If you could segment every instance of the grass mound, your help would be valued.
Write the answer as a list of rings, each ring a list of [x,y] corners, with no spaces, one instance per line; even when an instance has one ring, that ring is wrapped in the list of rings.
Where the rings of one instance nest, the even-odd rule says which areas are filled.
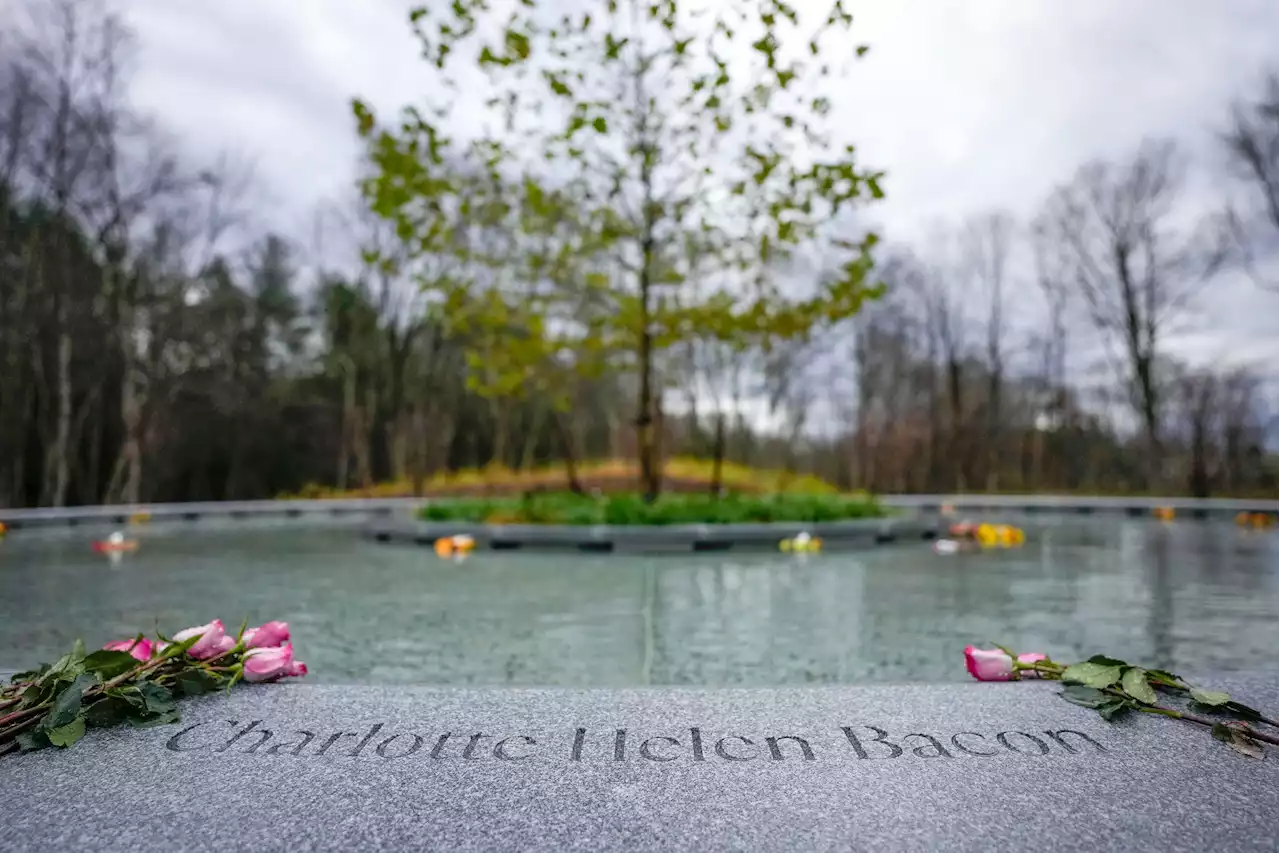
[[[518,495],[533,489],[555,492],[568,490],[564,466],[558,465],[520,471],[497,466],[440,473],[423,483],[423,496],[487,496]],[[790,473],[785,471],[756,469],[725,461],[721,474],[721,483],[727,491],[754,494],[786,493],[791,494],[837,495],[837,488],[815,476]],[[629,492],[636,488],[639,478],[638,463],[624,460],[604,460],[582,463],[577,471],[583,488],[610,493]],[[688,492],[708,489],[713,480],[713,461],[689,457],[677,457],[668,460],[663,467],[664,488],[671,491]],[[342,490],[315,484],[306,485],[296,494],[281,495],[280,499],[383,498],[413,496],[413,484],[405,479],[375,484],[369,487]]]
[[[883,517],[886,512],[873,497],[863,496],[779,494],[769,496],[731,495],[719,498],[700,494],[667,494],[648,504],[637,494],[604,495],[599,497],[581,496],[570,493],[541,493],[518,498],[485,498],[436,501],[422,508],[420,518],[426,521],[500,524],[623,525],[726,524],[732,523],[821,522]]]

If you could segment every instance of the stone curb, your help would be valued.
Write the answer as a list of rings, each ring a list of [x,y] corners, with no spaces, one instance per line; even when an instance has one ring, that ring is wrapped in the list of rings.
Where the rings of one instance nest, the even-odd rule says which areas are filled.
[[[822,540],[823,550],[865,548],[887,543],[932,540],[938,535],[938,523],[916,518],[894,518],[815,523],[733,524],[646,526],[492,525],[438,522],[376,523],[365,528],[364,536],[379,542],[432,546],[439,538],[463,534],[474,538],[477,549],[499,551],[518,550],[603,552],[679,552],[778,551],[780,541],[805,532]]]

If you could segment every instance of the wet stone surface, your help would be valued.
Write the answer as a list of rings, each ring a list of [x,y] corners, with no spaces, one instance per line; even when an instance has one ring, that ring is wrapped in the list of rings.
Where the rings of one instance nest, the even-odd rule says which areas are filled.
[[[47,751],[0,760],[0,850],[374,850],[677,850],[1275,850],[1277,845],[1276,750],[1261,760],[1242,758],[1192,724],[1147,716],[1110,723],[1057,697],[1054,684],[1019,683],[787,689],[502,690],[288,685],[247,688],[186,703],[182,724],[149,729],[95,732],[68,752]],[[1276,678],[1270,675],[1209,680],[1274,713]]]

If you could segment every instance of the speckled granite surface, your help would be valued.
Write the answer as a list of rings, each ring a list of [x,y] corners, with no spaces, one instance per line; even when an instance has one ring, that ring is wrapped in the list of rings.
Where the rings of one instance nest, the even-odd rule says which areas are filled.
[[[0,759],[0,850],[22,850],[576,850],[1036,850],[1275,851],[1277,844],[1277,752],[1260,761],[1239,757],[1195,725],[1147,717],[1111,724],[1056,697],[1057,685],[1023,683],[814,689],[569,691],[308,687],[259,687],[189,702],[179,726],[94,733],[69,752],[50,751]],[[1276,678],[1267,676],[1211,680],[1267,711],[1275,712]]]

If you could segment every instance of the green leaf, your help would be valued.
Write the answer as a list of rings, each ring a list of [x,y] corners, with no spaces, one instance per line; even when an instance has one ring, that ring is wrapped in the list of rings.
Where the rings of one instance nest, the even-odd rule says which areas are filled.
[[[601,116],[597,116],[592,120],[591,125],[597,132],[603,134],[608,132],[608,124],[606,119]]]
[[[52,730],[66,725],[79,715],[83,695],[86,690],[98,683],[97,676],[85,673],[77,676],[74,681],[59,693],[49,713],[45,718],[41,726],[48,730]]]
[[[1121,687],[1129,696],[1145,704],[1151,705],[1156,703],[1157,697],[1154,689],[1148,684],[1146,671],[1139,667],[1131,667],[1124,672],[1121,681]]]
[[[88,706],[85,710],[85,721],[88,726],[101,728],[110,727],[122,723],[129,715],[132,706],[125,699],[114,696],[108,696],[99,699]]]
[[[1110,721],[1126,713],[1130,710],[1130,703],[1122,699],[1117,698],[1097,708],[1099,713],[1105,720]]]
[[[1111,701],[1111,697],[1096,688],[1084,686],[1079,684],[1069,684],[1065,686],[1060,696],[1070,702],[1084,707],[1096,709]]]
[[[1168,686],[1180,686],[1181,678],[1178,676],[1163,670],[1155,669],[1151,669],[1147,671],[1149,679],[1154,680],[1161,684]]]
[[[181,673],[176,677],[175,688],[181,696],[195,696],[216,690],[220,683],[217,677],[210,673],[200,670],[194,670]]]
[[[48,740],[52,745],[62,748],[66,748],[82,738],[85,732],[85,719],[79,716],[67,724],[47,731]]]
[[[1127,662],[1109,657],[1104,655],[1094,655],[1086,662],[1098,664],[1104,666],[1118,666],[1123,667],[1128,666]]]
[[[1107,687],[1118,681],[1121,675],[1121,666],[1085,662],[1071,665],[1066,668],[1062,675],[1062,681],[1082,684],[1090,687],[1101,688]]]
[[[160,725],[165,725],[179,722],[181,718],[177,711],[172,709],[154,716],[141,717],[133,716],[128,719],[129,724],[135,728],[147,728]]]
[[[124,651],[99,650],[88,655],[84,661],[84,667],[87,672],[95,673],[104,681],[110,680],[138,666],[140,662]]]
[[[15,739],[19,746],[21,752],[26,752],[34,751],[45,748],[49,746],[49,741],[44,731],[39,729],[22,733],[17,735]]]
[[[174,710],[175,704],[171,693],[168,689],[153,683],[148,682],[139,685],[139,691],[144,701],[146,710],[150,713],[164,713]]]
[[[1263,758],[1265,753],[1260,744],[1251,738],[1238,727],[1220,723],[1214,725],[1211,730],[1212,737],[1226,743],[1237,753],[1247,757],[1256,758]]]
[[[32,681],[36,681],[42,676],[51,668],[50,664],[45,663],[40,665],[37,669],[16,673],[10,679],[10,683],[19,683]]]
[[[1190,692],[1193,700],[1204,705],[1215,707],[1227,703],[1230,699],[1230,694],[1225,692],[1201,690],[1193,687]]]
[[[1251,707],[1235,701],[1230,701],[1222,705],[1223,709],[1251,722],[1261,722],[1263,717],[1262,713]]]
[[[138,708],[145,709],[146,703],[140,691],[136,686],[128,685],[129,686],[117,687],[106,691],[106,695],[120,700],[130,705]]]

